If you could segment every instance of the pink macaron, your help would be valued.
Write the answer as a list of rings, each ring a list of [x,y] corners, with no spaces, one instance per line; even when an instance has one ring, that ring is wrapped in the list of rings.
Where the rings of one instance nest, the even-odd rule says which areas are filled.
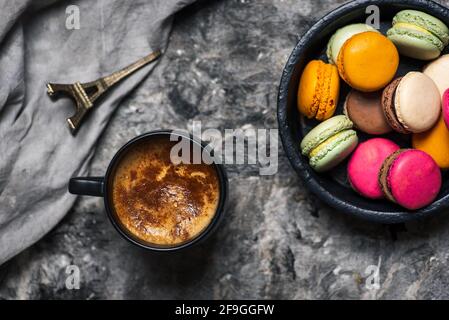
[[[398,145],[388,139],[380,138],[373,138],[360,144],[354,152],[348,163],[348,178],[353,189],[361,195],[373,199],[380,199],[384,197],[382,189],[378,179],[380,170],[385,159],[396,151],[400,149]]]
[[[443,97],[442,105],[443,117],[447,127],[449,128],[449,89],[448,89],[444,92]]]
[[[437,164],[430,155],[422,151],[413,149],[402,149],[395,152],[385,160],[380,171],[379,179],[383,192],[388,199],[410,210],[416,210],[424,207],[432,203],[436,198],[441,188],[442,182],[442,178],[440,169]]]

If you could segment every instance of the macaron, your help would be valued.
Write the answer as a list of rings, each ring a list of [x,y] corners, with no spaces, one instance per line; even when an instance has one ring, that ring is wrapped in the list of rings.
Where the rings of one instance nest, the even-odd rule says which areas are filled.
[[[354,35],[345,42],[339,53],[337,64],[339,73],[342,79],[354,89],[365,92],[373,92],[384,88],[394,77],[399,65],[399,54],[393,43],[387,37],[377,32],[369,31]]]
[[[339,29],[333,34],[328,43],[327,48],[327,56],[330,63],[336,64],[340,50],[343,45],[348,39],[357,34],[368,31],[372,31],[377,32],[377,30],[371,26],[367,24],[361,23],[351,24]]]
[[[308,118],[314,118],[321,121],[325,120],[333,116],[338,103],[340,84],[338,73],[336,66],[331,64],[327,64],[320,60],[313,60],[307,64],[301,76],[300,81],[297,98],[299,112]]]
[[[423,68],[423,73],[430,77],[434,81],[440,92],[442,97],[444,93],[449,87],[449,54],[446,54],[435,60]]]
[[[443,119],[448,129],[449,127],[449,88],[448,91],[447,89],[443,95],[442,106]]]
[[[344,106],[344,113],[354,124],[357,129],[368,134],[377,135],[385,134],[393,130],[388,123],[383,112],[382,103],[382,91],[378,91],[370,93],[365,93],[355,90],[351,90],[349,94],[347,95]]]
[[[400,133],[406,134],[410,133],[402,124],[399,120],[396,113],[395,108],[395,93],[400,81],[402,80],[402,76],[393,81],[383,90],[382,99],[382,106],[385,118],[393,130]]]
[[[398,145],[388,139],[380,138],[374,138],[361,143],[360,143],[352,155],[349,161],[347,170],[348,174],[348,179],[353,189],[362,196],[372,199],[382,199],[384,195],[378,178],[381,167],[386,158],[401,148]]]
[[[441,169],[445,170],[449,169],[449,130],[446,126],[442,116],[433,128],[426,132],[417,134],[413,134],[412,141],[413,148],[421,150],[425,152],[431,156],[435,161]]]
[[[356,148],[358,141],[357,133],[352,129],[353,124],[345,115],[338,115],[327,120],[321,123],[310,131],[301,141],[300,148],[303,155],[308,157],[310,166],[317,172],[323,172],[331,169],[341,163],[344,159],[348,157],[352,151]]]
[[[388,86],[384,89],[382,98],[383,110],[387,121],[394,130],[403,134],[425,132],[434,126],[440,116],[441,104],[441,99],[438,89],[432,79],[420,72],[410,72],[403,77],[395,80]]]
[[[442,21],[424,12],[413,10],[403,10],[396,14],[393,20],[393,27],[387,31],[387,36],[396,46],[401,54],[413,58],[424,60],[431,60],[436,58],[440,55],[444,48],[449,42],[449,29]]]
[[[441,188],[442,182],[441,172],[438,166],[431,156],[424,152],[419,150],[409,149],[401,149],[389,156],[382,165],[379,175],[379,181],[385,196],[390,200],[409,210],[416,210],[424,207],[432,203],[436,198]]]

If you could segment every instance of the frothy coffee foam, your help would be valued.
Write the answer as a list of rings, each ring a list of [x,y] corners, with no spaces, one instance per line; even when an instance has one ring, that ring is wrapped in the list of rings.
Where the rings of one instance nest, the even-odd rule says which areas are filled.
[[[170,160],[170,151],[175,142],[168,141],[168,137],[156,137],[141,143],[128,152],[119,163],[113,180],[112,195],[112,201],[118,219],[127,230],[137,238],[156,245],[171,246],[183,243],[199,235],[210,223],[216,212],[220,196],[217,172],[213,165],[201,164],[185,164],[173,165]]]

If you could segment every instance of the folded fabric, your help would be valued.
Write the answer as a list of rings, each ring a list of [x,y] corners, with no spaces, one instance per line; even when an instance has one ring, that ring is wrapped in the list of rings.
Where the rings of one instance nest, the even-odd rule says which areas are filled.
[[[53,103],[46,94],[46,82],[67,83],[91,81],[122,68],[155,50],[166,48],[173,14],[195,0],[135,0],[131,1],[105,0],[39,1],[33,0],[0,0],[0,265],[40,239],[60,221],[73,205],[75,197],[67,193],[67,184],[70,177],[76,175],[86,175],[98,139],[108,123],[114,109],[118,107],[123,98],[149,74],[155,65],[148,65],[112,89],[86,119],[76,137],[72,136],[67,126],[66,118],[74,113],[73,104],[69,99],[61,99]],[[73,23],[79,10],[79,29]]]

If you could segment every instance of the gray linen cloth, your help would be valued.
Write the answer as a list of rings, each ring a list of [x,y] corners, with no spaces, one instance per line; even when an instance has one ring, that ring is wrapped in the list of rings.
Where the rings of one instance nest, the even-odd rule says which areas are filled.
[[[46,82],[67,83],[91,81],[124,67],[155,50],[166,48],[173,14],[195,0],[73,0],[69,1],[9,0],[0,0],[0,265],[40,239],[60,221],[73,205],[75,197],[67,193],[67,184],[70,177],[86,175],[98,139],[110,119],[112,111],[118,107],[123,98],[145,78],[154,69],[154,64],[147,66],[116,86],[87,117],[76,137],[71,136],[65,119],[73,114],[73,103],[68,99],[61,99],[53,103],[46,94]],[[69,5],[78,5],[80,16],[80,30],[66,29],[66,21],[74,11],[66,11]]]

